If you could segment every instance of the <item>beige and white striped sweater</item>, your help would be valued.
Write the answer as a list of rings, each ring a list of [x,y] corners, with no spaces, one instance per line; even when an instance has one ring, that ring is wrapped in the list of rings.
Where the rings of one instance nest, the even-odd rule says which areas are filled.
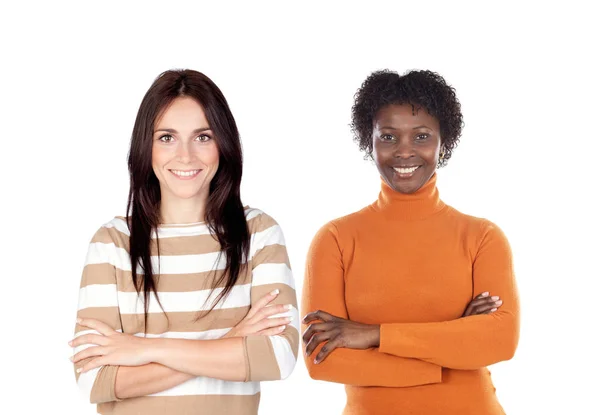
[[[152,294],[149,305],[147,337],[198,339],[218,339],[244,318],[253,303],[272,290],[279,289],[281,293],[272,303],[294,305],[288,314],[292,317],[292,322],[279,336],[249,336],[244,339],[246,362],[246,382],[235,382],[203,377],[197,377],[171,389],[148,396],[121,400],[116,399],[114,389],[117,366],[106,366],[76,376],[80,389],[101,414],[257,414],[260,395],[260,381],[285,379],[292,372],[297,358],[299,335],[299,322],[295,288],[283,235],[279,225],[261,210],[246,208],[246,215],[251,237],[249,265],[227,297],[219,302],[212,312],[198,320],[199,312],[209,307],[222,288],[217,287],[209,298],[214,277],[225,265],[225,255],[219,256],[220,246],[205,223],[178,225],[161,225],[158,230],[160,261],[155,243],[152,243],[152,264],[158,279],[157,289],[165,314]],[[124,218],[116,217],[98,230],[90,244],[81,283],[79,298],[78,317],[99,319],[122,332],[144,336],[144,313],[143,296],[138,296],[132,283],[131,264],[129,256],[129,232]],[[77,325],[75,330],[76,336],[95,332]],[[75,349],[74,353],[83,350],[84,346]]]

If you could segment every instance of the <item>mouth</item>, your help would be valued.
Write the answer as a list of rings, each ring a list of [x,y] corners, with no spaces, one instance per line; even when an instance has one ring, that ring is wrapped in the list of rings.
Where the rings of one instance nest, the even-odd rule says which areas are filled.
[[[400,178],[409,178],[413,176],[413,174],[422,166],[408,166],[404,167],[394,167],[393,169]]]
[[[170,172],[175,176],[180,179],[185,180],[190,180],[194,178],[202,171],[201,169],[191,170],[173,170],[169,169],[169,173]]]

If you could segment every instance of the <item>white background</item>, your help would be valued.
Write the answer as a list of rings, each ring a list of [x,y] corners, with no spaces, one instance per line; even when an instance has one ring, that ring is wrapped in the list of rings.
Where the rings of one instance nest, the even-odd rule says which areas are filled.
[[[194,68],[213,78],[227,97],[242,134],[245,154],[243,202],[264,210],[279,221],[285,233],[299,294],[301,290],[305,255],[312,236],[323,223],[372,203],[380,187],[376,167],[359,153],[348,128],[353,94],[370,71],[385,68],[401,71],[421,67],[440,72],[457,90],[466,123],[462,140],[448,167],[438,173],[441,198],[463,212],[491,219],[502,227],[512,244],[522,304],[521,342],[514,360],[491,367],[499,399],[508,414],[595,413],[599,383],[598,294],[600,287],[597,200],[600,153],[598,126],[600,86],[598,79],[598,17],[587,3],[479,2],[347,2],[208,2],[170,3],[51,2],[2,4],[0,85],[2,142],[0,153],[2,181],[1,290],[3,407],[13,413],[93,414],[94,407],[84,402],[76,389],[66,341],[72,336],[80,275],[89,239],[101,224],[125,212],[128,183],[126,157],[135,114],[145,92],[159,72],[172,68]],[[277,414],[285,404],[287,414],[340,414],[345,402],[343,386],[310,380],[302,361],[288,381],[264,383],[260,414]]]

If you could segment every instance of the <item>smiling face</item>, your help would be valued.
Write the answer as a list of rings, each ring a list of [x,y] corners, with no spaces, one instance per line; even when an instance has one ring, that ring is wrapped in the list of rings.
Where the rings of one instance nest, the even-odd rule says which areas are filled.
[[[152,168],[159,181],[161,193],[161,201],[177,199],[188,199],[197,197],[202,203],[208,198],[210,183],[219,168],[219,152],[214,135],[207,120],[203,109],[196,100],[189,97],[178,97],[172,102],[155,122],[152,150]]]
[[[379,110],[374,118],[373,135],[373,157],[382,177],[392,189],[398,192],[407,194],[416,192],[432,177],[436,170],[439,156],[441,140],[439,123],[437,119],[429,114],[425,108],[414,107],[410,104],[392,104],[384,107]]]

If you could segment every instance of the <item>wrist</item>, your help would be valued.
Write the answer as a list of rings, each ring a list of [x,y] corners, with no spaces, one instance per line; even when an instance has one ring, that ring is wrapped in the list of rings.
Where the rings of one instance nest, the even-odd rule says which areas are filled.
[[[381,326],[377,324],[378,325],[372,325],[371,332],[372,338],[371,342],[372,346],[376,348],[380,346],[380,328]]]
[[[161,358],[164,353],[164,340],[168,339],[162,339],[158,338],[154,339],[150,338],[144,338],[143,349],[148,361],[156,363],[161,363]]]

